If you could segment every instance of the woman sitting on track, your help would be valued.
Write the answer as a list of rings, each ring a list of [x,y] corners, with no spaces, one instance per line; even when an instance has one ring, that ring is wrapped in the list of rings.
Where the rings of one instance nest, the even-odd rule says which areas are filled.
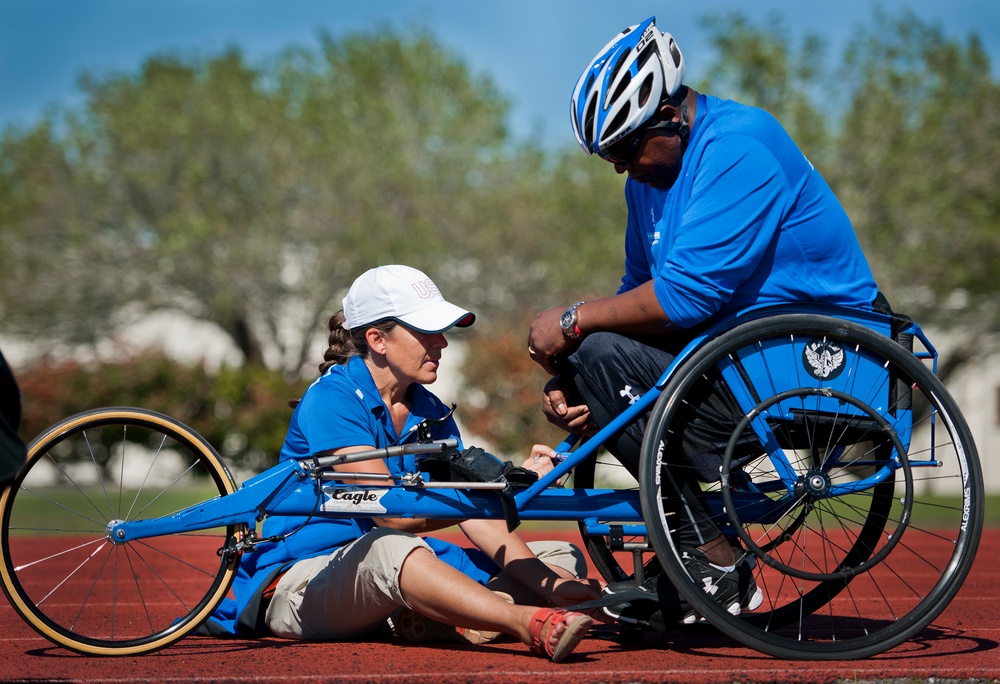
[[[556,541],[527,544],[501,520],[468,520],[457,524],[478,549],[463,549],[443,541],[415,536],[451,525],[456,521],[388,518],[354,519],[281,517],[266,520],[261,535],[268,540],[243,556],[234,588],[236,599],[225,602],[208,623],[210,633],[269,633],[286,638],[322,640],[351,639],[392,629],[407,640],[450,639],[483,644],[505,632],[531,646],[531,650],[559,662],[571,653],[593,623],[589,616],[548,607],[570,605],[596,597],[600,588],[596,580],[586,580],[586,561],[577,547]],[[446,301],[431,280],[419,270],[397,265],[371,269],[354,282],[339,313],[330,320],[329,346],[318,377],[295,408],[280,458],[303,459],[317,452],[345,454],[403,443],[416,436],[416,427],[427,418],[433,439],[461,438],[445,405],[423,386],[435,382],[447,329],[472,325],[475,315]],[[398,475],[416,467],[413,455],[339,465],[334,470]],[[536,444],[524,466],[545,472],[551,468],[552,450]]]

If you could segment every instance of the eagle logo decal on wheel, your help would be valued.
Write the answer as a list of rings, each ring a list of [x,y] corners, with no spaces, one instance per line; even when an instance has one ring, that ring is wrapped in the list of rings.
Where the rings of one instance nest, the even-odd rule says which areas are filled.
[[[803,353],[803,366],[813,377],[819,380],[831,380],[840,375],[845,365],[845,353],[842,347],[827,340],[814,339],[805,345]]]

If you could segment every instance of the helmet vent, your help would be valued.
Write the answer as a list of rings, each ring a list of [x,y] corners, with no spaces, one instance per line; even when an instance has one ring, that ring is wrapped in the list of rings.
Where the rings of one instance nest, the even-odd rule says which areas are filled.
[[[649,98],[652,91],[652,86],[654,78],[652,73],[649,73],[645,78],[638,92],[639,98],[638,106],[641,108],[645,106]]]
[[[590,133],[592,132],[595,118],[598,98],[594,97],[591,98],[586,110],[586,113],[584,118],[583,135],[584,138],[589,138]]]
[[[612,96],[611,101],[616,102],[631,83],[632,78],[630,72],[626,72]]]
[[[669,42],[669,51],[674,63],[675,68],[679,68],[681,61],[681,55],[678,47],[672,38]]]
[[[647,62],[653,54],[655,49],[655,42],[650,42],[643,50],[637,60],[637,65],[640,70],[644,68]]]
[[[613,119],[608,127],[608,130],[613,131],[618,131],[625,123],[628,120],[631,107],[630,103],[626,103],[625,105]]]
[[[624,64],[629,59],[629,51],[622,51],[619,57],[611,71],[610,75],[610,79],[612,82],[618,78],[618,75]],[[620,88],[619,91],[615,93],[614,97],[618,97],[620,93]],[[625,83],[628,83],[626,79]]]

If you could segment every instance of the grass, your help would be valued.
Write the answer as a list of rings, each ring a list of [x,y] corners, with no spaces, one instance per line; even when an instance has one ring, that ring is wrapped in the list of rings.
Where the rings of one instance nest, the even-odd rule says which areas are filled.
[[[204,500],[217,496],[217,491],[210,483],[206,482],[202,485],[151,494],[138,493],[134,490],[112,491],[106,492],[98,488],[81,491],[71,487],[47,488],[37,493],[21,491],[17,496],[11,522],[11,531],[15,534],[39,534],[38,530],[69,531],[90,530],[112,518],[153,518],[167,515]]]

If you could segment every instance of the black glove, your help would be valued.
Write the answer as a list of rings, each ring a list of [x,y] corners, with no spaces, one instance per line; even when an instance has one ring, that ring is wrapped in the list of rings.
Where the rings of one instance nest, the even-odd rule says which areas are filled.
[[[434,481],[475,482],[505,482],[512,486],[529,486],[538,480],[537,473],[514,465],[511,461],[504,461],[478,447],[470,447],[464,450],[451,449],[424,457],[420,463],[420,470],[429,474]]]
[[[520,521],[512,486],[527,487],[539,479],[537,473],[514,465],[511,461],[502,461],[497,457],[478,447],[470,447],[462,451],[451,449],[424,457],[419,466],[420,470],[430,475],[432,481],[453,482],[504,482],[506,486],[499,494],[508,530],[512,532],[519,525]]]

